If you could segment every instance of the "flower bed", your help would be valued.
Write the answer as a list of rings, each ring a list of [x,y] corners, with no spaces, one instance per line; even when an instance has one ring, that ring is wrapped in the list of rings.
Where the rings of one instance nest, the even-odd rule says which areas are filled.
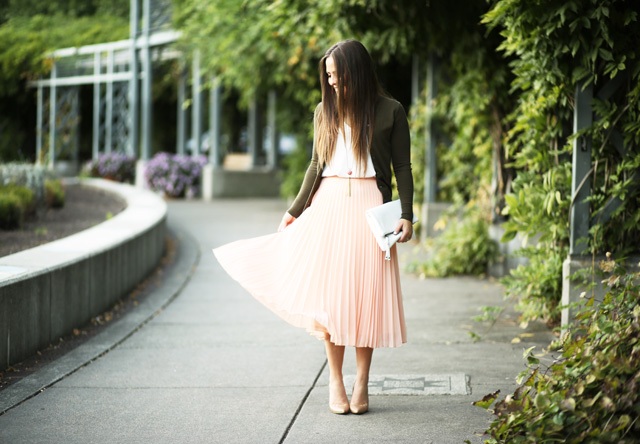
[[[97,177],[128,183],[133,183],[135,178],[136,162],[136,157],[120,153],[111,153],[99,154],[97,159],[88,162],[85,167],[85,171],[92,177]]]
[[[164,193],[167,197],[191,197],[196,194],[203,167],[207,162],[207,157],[202,155],[195,157],[177,154],[173,155],[162,152],[154,156],[148,163],[145,170],[145,177],[148,187],[153,190]]]

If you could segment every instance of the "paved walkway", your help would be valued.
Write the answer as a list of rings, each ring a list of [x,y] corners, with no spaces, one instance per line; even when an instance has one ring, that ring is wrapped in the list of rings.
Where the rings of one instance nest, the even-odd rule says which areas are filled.
[[[540,349],[548,344],[552,335],[540,324],[531,324],[526,332],[517,327],[514,313],[508,312],[481,341],[473,344],[467,332],[472,329],[480,334],[486,326],[471,321],[480,306],[503,304],[502,290],[491,281],[468,278],[419,280],[409,275],[402,276],[409,343],[398,349],[380,349],[373,354],[372,383],[387,396],[371,396],[370,412],[361,416],[331,414],[328,409],[328,380],[323,343],[285,323],[258,303],[224,273],[210,251],[212,247],[234,240],[268,233],[275,230],[284,211],[284,203],[277,200],[224,200],[211,203],[192,201],[170,201],[169,221],[173,230],[183,235],[183,250],[188,245],[191,259],[198,244],[201,258],[190,279],[175,299],[139,330],[108,347],[109,351],[0,417],[0,443],[59,443],[154,443],[374,443],[480,443],[491,416],[470,403],[497,389],[509,394],[516,387],[514,378],[523,368],[522,350],[536,344]],[[345,375],[352,375],[356,371],[353,349],[346,350]],[[404,244],[399,251],[402,258],[411,256],[413,247]],[[189,271],[182,266],[171,279],[184,279]],[[141,317],[134,312],[128,315],[132,320]],[[511,343],[520,334],[521,343]]]

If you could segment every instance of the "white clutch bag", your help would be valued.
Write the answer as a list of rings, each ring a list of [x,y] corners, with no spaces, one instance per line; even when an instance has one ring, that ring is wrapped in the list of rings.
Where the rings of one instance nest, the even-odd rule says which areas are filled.
[[[385,259],[390,261],[390,249],[397,241],[401,236],[401,232],[394,234],[397,223],[400,218],[402,213],[400,200],[395,200],[370,209],[366,211],[366,218],[375,237],[380,247],[385,253]],[[412,223],[415,224],[418,220],[414,214]]]

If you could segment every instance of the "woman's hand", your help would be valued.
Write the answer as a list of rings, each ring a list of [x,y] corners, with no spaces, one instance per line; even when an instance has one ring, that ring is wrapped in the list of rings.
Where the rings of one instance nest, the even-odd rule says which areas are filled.
[[[288,213],[285,213],[278,228],[278,232],[281,232],[297,219],[296,218],[292,216],[287,212]]]
[[[411,222],[405,219],[400,219],[398,222],[394,231],[394,235],[402,231],[402,235],[397,241],[403,243],[408,241],[412,238],[413,230],[413,226]]]

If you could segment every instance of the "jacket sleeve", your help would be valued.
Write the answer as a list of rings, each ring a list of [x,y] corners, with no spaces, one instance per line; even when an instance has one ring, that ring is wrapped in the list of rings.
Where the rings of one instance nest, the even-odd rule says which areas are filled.
[[[293,203],[288,210],[288,213],[296,218],[300,216],[304,210],[307,202],[311,194],[317,176],[318,158],[316,148],[316,134],[318,122],[318,117],[321,107],[321,102],[316,108],[314,115],[314,134],[312,156],[310,164],[306,172],[300,189]]]
[[[392,162],[397,184],[402,210],[401,218],[411,221],[413,220],[413,196],[414,188],[412,171],[411,166],[411,157],[410,134],[407,118],[404,109],[399,103],[394,112],[394,120],[393,129],[391,135],[391,146]]]

